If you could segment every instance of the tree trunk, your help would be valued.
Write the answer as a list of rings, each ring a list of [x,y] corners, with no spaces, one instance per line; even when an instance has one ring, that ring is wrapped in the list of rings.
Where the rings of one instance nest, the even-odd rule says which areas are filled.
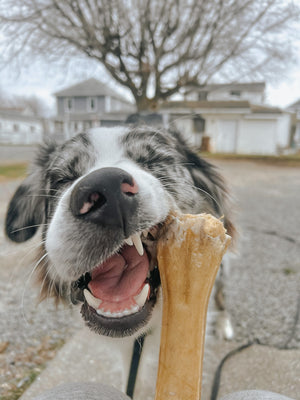
[[[158,108],[158,99],[155,98],[139,97],[135,99],[137,100],[136,101],[137,110],[140,114],[140,112],[156,112]]]

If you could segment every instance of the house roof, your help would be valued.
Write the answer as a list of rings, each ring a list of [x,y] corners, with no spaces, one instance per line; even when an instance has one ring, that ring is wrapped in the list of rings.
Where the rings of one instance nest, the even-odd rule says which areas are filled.
[[[68,114],[67,117],[55,117],[55,120],[61,122],[68,120],[66,121],[79,122],[87,121],[91,121],[112,120],[123,121],[127,120],[128,112],[123,111],[120,111],[116,112],[112,112],[99,114],[93,113],[76,113],[72,114],[72,113]]]
[[[8,107],[0,107],[0,118],[12,119],[13,120],[34,121],[39,121],[43,119],[40,117],[27,112],[26,108]]]
[[[188,88],[187,92],[193,91],[200,92],[204,91],[207,92],[217,91],[227,89],[241,91],[248,90],[246,91],[256,92],[260,92],[265,90],[265,86],[266,86],[265,82],[247,82],[249,83],[243,82],[245,83],[239,82],[241,83],[236,83],[214,84],[208,84],[201,87],[191,86],[186,87]]]
[[[292,111],[296,110],[300,110],[300,98],[299,100],[292,104],[287,107],[287,110],[292,110]]]
[[[169,102],[162,103],[161,108],[165,109],[170,108],[182,108],[186,109],[203,108],[208,108],[206,109],[215,108],[250,108],[250,103],[247,101],[169,101]]]
[[[120,100],[124,102],[130,103],[129,101],[110,88],[102,82],[94,78],[91,78],[81,82],[54,93],[55,97],[61,97],[94,96],[109,96]]]
[[[249,109],[254,113],[261,113],[276,114],[284,112],[280,108],[262,105],[256,105],[252,104],[248,101],[170,101],[162,104],[161,107],[163,109],[179,109],[177,108],[188,110],[201,108],[202,109]]]

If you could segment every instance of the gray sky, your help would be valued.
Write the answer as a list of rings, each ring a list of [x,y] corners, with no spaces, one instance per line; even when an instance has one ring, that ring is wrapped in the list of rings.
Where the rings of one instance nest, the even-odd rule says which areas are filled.
[[[94,77],[102,81],[130,99],[132,99],[130,92],[126,89],[121,87],[111,79],[102,66],[94,60],[78,59],[76,61],[70,62],[68,66],[38,62],[33,62],[29,65],[25,65],[21,66],[19,71],[9,66],[0,71],[0,91],[4,91],[7,96],[11,96],[15,94],[28,95],[35,94],[41,96],[50,105],[54,106],[54,98],[51,94],[63,88],[90,77]],[[300,99],[300,40],[296,45],[299,50],[299,60],[297,64],[286,69],[285,75],[278,76],[275,80],[267,82],[266,99],[266,103],[274,106],[285,107],[294,102]]]

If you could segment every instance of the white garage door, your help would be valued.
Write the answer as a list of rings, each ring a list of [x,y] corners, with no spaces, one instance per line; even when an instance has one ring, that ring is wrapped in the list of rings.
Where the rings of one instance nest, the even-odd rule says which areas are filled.
[[[236,151],[237,129],[237,121],[235,120],[227,120],[223,119],[225,120],[219,120],[219,127],[215,142],[215,148],[216,152],[231,153],[235,153]]]
[[[257,120],[256,121],[250,120],[244,120],[241,125],[238,140],[238,147],[237,149],[239,153],[248,154],[276,154],[276,126],[274,120],[263,121]]]

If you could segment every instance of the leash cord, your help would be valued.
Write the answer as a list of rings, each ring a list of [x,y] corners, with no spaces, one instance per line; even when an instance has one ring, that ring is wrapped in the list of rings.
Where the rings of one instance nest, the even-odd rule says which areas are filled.
[[[147,335],[142,335],[134,341],[133,351],[131,361],[129,375],[127,385],[126,393],[130,398],[134,398],[133,397],[136,381],[138,369],[143,348],[145,337]]]

